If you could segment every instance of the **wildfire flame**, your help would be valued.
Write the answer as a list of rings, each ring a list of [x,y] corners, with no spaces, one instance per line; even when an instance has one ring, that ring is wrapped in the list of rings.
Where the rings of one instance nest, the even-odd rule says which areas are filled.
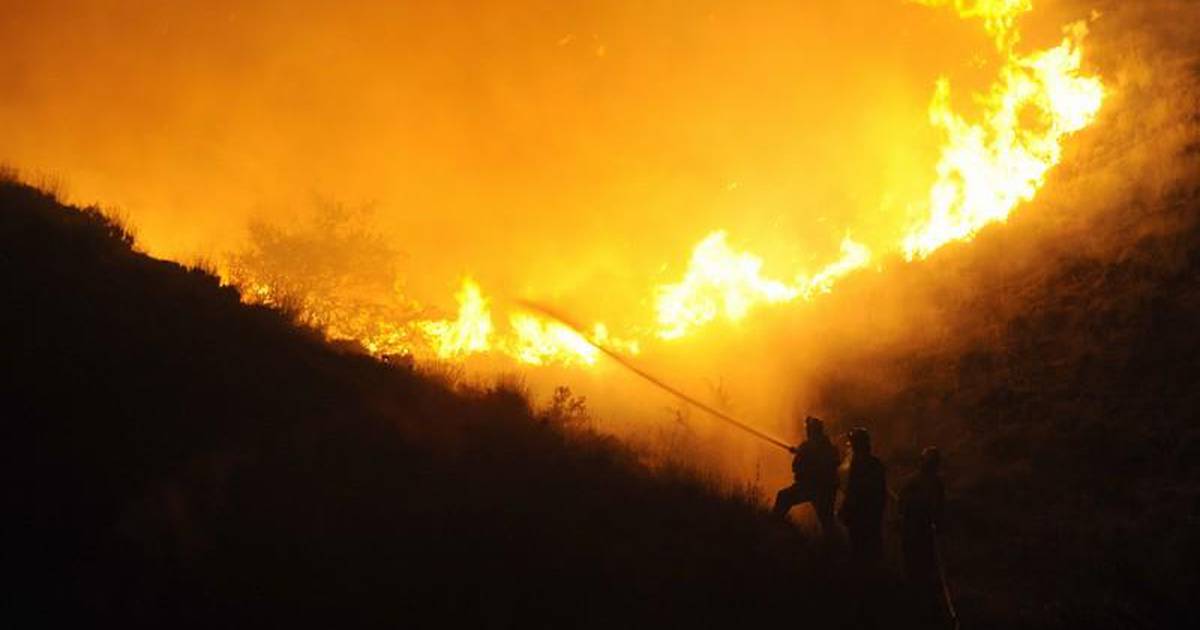
[[[487,351],[491,348],[490,338],[494,328],[488,303],[477,283],[467,277],[456,297],[459,305],[458,318],[452,321],[444,320],[419,322],[418,327],[429,337],[436,356],[442,359],[456,358]]]
[[[598,353],[596,348],[577,332],[566,326],[529,313],[517,312],[509,314],[510,331],[497,339],[489,304],[478,284],[470,278],[466,278],[456,296],[459,306],[457,319],[418,322],[417,326],[424,334],[437,357],[441,359],[458,359],[474,354],[497,351],[522,363],[533,365],[559,364],[566,365],[595,365]],[[593,339],[603,343],[614,343],[633,353],[638,351],[637,345],[611,338],[605,325],[597,323]]]
[[[1062,42],[1053,48],[1022,54],[1016,50],[1021,38],[1015,23],[1021,15],[1032,10],[1032,0],[916,0],[929,7],[952,6],[963,19],[980,19],[999,56],[998,76],[987,91],[973,96],[981,111],[974,122],[952,109],[950,80],[939,78],[927,114],[932,125],[946,134],[927,199],[908,206],[914,217],[905,230],[876,247],[880,253],[900,252],[909,259],[926,257],[947,243],[972,239],[985,225],[1006,220],[1017,205],[1034,197],[1049,170],[1061,160],[1063,139],[1092,123],[1104,99],[1105,89],[1099,78],[1081,74],[1082,47],[1088,31],[1085,21],[1066,25]],[[367,313],[304,313],[307,321],[323,327],[331,337],[356,339],[369,350],[380,354],[430,355],[447,361],[482,353],[499,353],[526,365],[594,365],[599,357],[596,348],[577,331],[537,314],[515,310],[507,314],[507,327],[500,331],[493,321],[491,302],[477,283],[467,278],[456,295],[458,310],[456,319],[397,322]],[[763,276],[764,260],[752,252],[733,249],[726,230],[709,232],[693,249],[687,268],[678,282],[662,284],[653,290],[654,326],[636,333],[666,341],[681,339],[718,318],[736,323],[761,306],[811,299],[831,291],[839,280],[879,258],[868,246],[845,235],[838,258],[810,273],[795,273],[790,280]],[[603,323],[596,323],[590,340],[633,355],[641,350],[640,339],[614,337]],[[271,284],[251,279],[241,282],[246,301],[269,302],[278,299]]]
[[[1013,25],[1016,16],[1030,9],[1029,2],[1016,0],[968,3],[958,0],[954,3],[963,17],[983,17],[1005,61],[990,92],[977,98],[985,110],[980,122],[972,124],[951,109],[949,80],[939,79],[929,113],[931,123],[948,135],[937,166],[938,179],[931,189],[924,215],[904,238],[902,246],[907,258],[925,257],[949,241],[971,239],[984,225],[1005,220],[1020,202],[1031,200],[1043,183],[1046,172],[1060,161],[1062,138],[1087,126],[1094,118],[1104,98],[1104,86],[1098,78],[1079,75],[1083,40],[1088,33],[1086,23],[1078,21],[1066,27],[1064,39],[1058,47],[1021,56],[1013,50],[1019,37]],[[1033,117],[1034,123],[1023,127],[1022,120]]]
[[[726,242],[727,233],[720,229],[702,240],[693,251],[689,267],[682,282],[660,286],[656,303],[658,336],[664,340],[679,339],[696,328],[721,317],[732,322],[741,321],[755,306],[785,302],[801,298],[807,300],[831,290],[838,279],[868,264],[871,258],[870,249],[846,236],[841,245],[842,257],[810,276],[798,275],[792,283],[765,278],[761,275],[762,259],[750,253],[734,251]]]
[[[658,334],[662,339],[675,339],[683,336],[696,327],[722,316],[732,321],[737,321],[743,318],[754,305],[791,301],[801,294],[798,290],[782,282],[763,278],[761,274],[762,259],[749,253],[734,251],[726,242],[726,232],[720,229],[702,240],[693,251],[688,271],[680,282],[660,287],[656,302],[657,320],[660,327]]]
[[[515,340],[507,349],[509,355],[521,362],[533,365],[544,365],[550,363],[558,363],[566,365],[594,365],[597,359],[598,352],[595,347],[575,331],[557,322],[548,321],[527,313],[515,313],[510,316],[510,323],[516,336]]]
[[[986,94],[976,96],[983,110],[980,122],[971,123],[951,109],[949,79],[939,78],[929,110],[930,122],[947,134],[927,203],[915,208],[919,217],[895,245],[909,259],[925,257],[950,241],[969,240],[987,224],[1004,221],[1020,202],[1033,199],[1047,172],[1060,161],[1062,139],[1092,123],[1104,98],[1104,86],[1097,77],[1081,76],[1082,43],[1087,34],[1086,22],[1076,22],[1066,27],[1064,40],[1057,47],[1024,55],[1014,52],[1020,37],[1015,25],[1018,16],[1032,9],[1031,0],[921,0],[928,6],[953,5],[962,18],[983,18],[985,30],[992,36],[1003,61],[997,80]],[[841,245],[842,256],[808,278],[799,277],[793,285],[761,277],[762,260],[753,254],[729,249],[724,231],[716,231],[696,245],[682,281],[660,287],[657,299],[658,337],[677,340],[696,327],[721,317],[736,323],[756,306],[805,299],[831,291],[837,280],[871,263],[871,249],[846,237]]]

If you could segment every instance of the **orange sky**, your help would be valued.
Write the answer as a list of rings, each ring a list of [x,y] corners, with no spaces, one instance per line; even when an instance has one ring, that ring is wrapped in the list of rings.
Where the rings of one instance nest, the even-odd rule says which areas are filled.
[[[493,291],[579,293],[599,284],[632,293],[679,272],[696,240],[718,227],[783,270],[828,262],[846,230],[865,241],[903,219],[904,205],[922,197],[930,182],[938,138],[925,116],[935,77],[947,73],[967,85],[986,62],[987,41],[981,30],[945,12],[894,0],[848,3],[746,2],[254,2],[75,2],[23,2],[0,18],[5,93],[0,103],[0,162],[61,178],[71,199],[115,207],[131,219],[145,248],[158,255],[218,257],[237,246],[251,217],[284,222],[309,211],[317,198],[375,206],[380,224],[420,272],[409,284],[426,299],[447,301],[459,275],[471,272]]]

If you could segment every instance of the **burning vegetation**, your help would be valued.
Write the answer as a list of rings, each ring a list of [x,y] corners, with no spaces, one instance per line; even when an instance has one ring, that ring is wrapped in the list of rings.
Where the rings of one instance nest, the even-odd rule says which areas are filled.
[[[947,243],[971,239],[983,226],[1005,221],[1019,203],[1031,200],[1061,156],[1063,140],[1092,123],[1103,102],[1105,90],[1101,80],[1082,69],[1086,20],[1065,25],[1063,41],[1052,48],[1022,52],[1018,18],[1034,9],[1030,1],[954,2],[952,7],[962,19],[978,20],[994,42],[994,78],[987,90],[971,95],[977,111],[972,117],[954,111],[949,79],[939,78],[928,110],[929,122],[944,135],[934,181],[925,200],[915,200],[907,206],[908,224],[892,235],[874,235],[875,249],[845,235],[837,259],[814,270],[776,279],[764,275],[762,257],[730,246],[728,230],[717,229],[696,244],[682,279],[652,288],[653,321],[631,326],[614,337],[605,322],[595,322],[592,341],[636,355],[644,344],[677,340],[697,332],[714,319],[739,322],[759,307],[813,298],[831,291],[840,279],[884,257],[900,252],[909,259],[926,257]],[[597,350],[574,330],[509,305],[494,317],[497,305],[474,279],[465,278],[455,297],[458,307],[455,319],[424,319],[417,316],[402,288],[389,287],[372,293],[405,306],[357,301],[350,309],[331,295],[342,291],[325,283],[310,284],[297,295],[286,267],[264,264],[281,240],[281,234],[261,227],[252,232],[251,252],[234,258],[235,266],[223,276],[240,287],[249,302],[294,305],[303,320],[326,331],[331,338],[355,340],[376,355],[412,355],[419,359],[460,360],[475,354],[496,354],[521,364],[595,365]],[[345,247],[336,228],[318,225],[312,240],[319,242],[328,233],[334,251]],[[285,255],[290,261],[310,258],[303,236],[293,235],[294,245]],[[378,240],[361,238],[362,256],[381,251]],[[334,277],[354,277],[356,271],[334,267],[320,271]],[[387,263],[356,261],[353,268],[389,269]],[[938,8],[949,1],[929,0],[923,3]],[[305,262],[292,272],[306,277]]]

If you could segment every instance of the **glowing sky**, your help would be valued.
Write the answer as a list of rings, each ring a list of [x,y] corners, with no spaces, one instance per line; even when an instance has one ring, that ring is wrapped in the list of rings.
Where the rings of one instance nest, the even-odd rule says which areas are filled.
[[[836,253],[846,229],[868,243],[873,233],[892,230],[906,203],[921,196],[931,179],[938,138],[924,115],[936,77],[948,73],[965,84],[983,80],[987,37],[946,12],[891,0],[854,3],[733,2],[237,2],[20,2],[0,19],[4,95],[0,102],[0,159],[26,171],[59,176],[73,200],[102,202],[127,214],[152,254],[220,256],[242,238],[249,218],[283,221],[308,211],[316,198],[376,206],[379,222],[422,273],[414,274],[412,291],[447,301],[464,271],[498,291],[584,292],[589,285],[630,292],[679,272],[693,244],[718,227],[780,268],[820,262]]]

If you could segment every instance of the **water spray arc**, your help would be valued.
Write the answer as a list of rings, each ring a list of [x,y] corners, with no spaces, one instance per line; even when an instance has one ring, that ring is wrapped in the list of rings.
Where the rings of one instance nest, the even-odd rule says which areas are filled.
[[[671,394],[675,397],[753,436],[790,452],[793,447],[782,440],[768,434],[700,401],[670,385],[640,368],[626,358],[606,347],[586,333],[584,329],[559,313],[543,305],[519,299],[517,304],[544,317],[556,321],[572,330],[590,345],[644,380]]]

